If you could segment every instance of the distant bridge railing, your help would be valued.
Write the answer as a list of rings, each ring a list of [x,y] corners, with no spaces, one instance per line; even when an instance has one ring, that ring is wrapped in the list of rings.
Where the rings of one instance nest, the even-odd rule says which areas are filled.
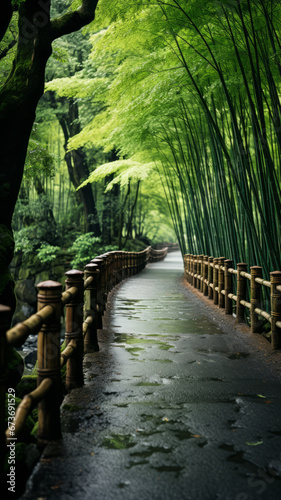
[[[233,308],[236,307],[236,320],[238,324],[244,322],[246,312],[250,313],[250,328],[253,333],[261,333],[264,319],[271,324],[271,344],[273,349],[281,349],[281,271],[274,271],[270,273],[270,281],[263,279],[262,274],[262,268],[259,266],[254,266],[250,268],[250,273],[247,272],[247,263],[237,263],[237,269],[234,268],[232,260],[223,257],[215,258],[204,255],[197,255],[185,254],[184,259],[185,275],[188,282],[195,288],[201,291],[204,296],[208,296],[215,304],[224,309],[226,314],[233,315]],[[270,313],[262,309],[262,287],[268,288],[270,292]],[[233,277],[237,276],[236,287],[237,293],[234,295],[234,286]]]
[[[66,363],[66,391],[82,386],[84,382],[82,362],[84,352],[99,351],[97,330],[102,328],[102,319],[106,306],[108,295],[112,288],[124,279],[140,272],[148,262],[156,262],[165,258],[167,254],[167,248],[156,250],[149,247],[140,252],[113,251],[98,256],[85,266],[85,271],[73,270],[66,272],[65,290],[62,294],[62,284],[54,281],[46,281],[38,284],[37,313],[7,331],[10,314],[10,307],[0,305],[0,346],[1,350],[0,361],[0,448],[2,452],[2,461],[4,446],[19,436],[30,411],[38,404],[38,420],[37,443],[39,448],[43,448],[45,444],[61,437],[60,406],[63,398],[62,393],[61,369]],[[29,335],[38,333],[37,350],[37,388],[23,398],[16,411],[14,418],[10,420],[6,432],[4,427],[5,415],[5,394],[7,390],[6,369],[7,360],[6,356],[8,344],[15,347],[21,347]],[[66,305],[65,322],[65,349],[60,352],[62,309]]]

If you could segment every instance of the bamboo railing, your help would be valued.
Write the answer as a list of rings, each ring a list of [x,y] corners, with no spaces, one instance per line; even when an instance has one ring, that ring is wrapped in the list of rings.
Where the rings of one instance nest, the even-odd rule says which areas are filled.
[[[221,308],[224,309],[226,314],[232,315],[234,307],[236,307],[236,323],[242,323],[245,319],[245,313],[248,311],[250,318],[250,328],[253,333],[262,333],[262,328],[265,320],[271,324],[271,344],[273,349],[281,349],[281,271],[275,271],[271,272],[269,281],[262,278],[262,268],[259,266],[254,266],[250,268],[250,273],[247,272],[247,263],[237,263],[237,270],[233,266],[233,261],[223,257],[215,258],[204,255],[197,255],[185,254],[184,261],[185,276],[188,282],[195,288],[199,290]],[[270,291],[270,313],[262,309],[262,287],[267,287]],[[234,295],[234,286],[233,279],[235,275],[237,277],[236,286],[237,291]]]
[[[38,420],[37,445],[41,449],[49,442],[61,438],[60,408],[62,398],[61,367],[66,363],[66,391],[84,385],[82,361],[84,352],[99,351],[97,332],[103,325],[102,317],[105,311],[108,295],[112,288],[126,278],[134,275],[143,270],[148,262],[154,262],[164,259],[167,254],[167,248],[156,250],[149,247],[140,252],[113,251],[98,256],[85,266],[85,271],[73,270],[66,272],[65,290],[62,294],[62,286],[59,282],[47,281],[38,284],[37,313],[8,330],[10,311],[8,307],[0,305],[0,434],[1,466],[3,462],[5,446],[19,435],[28,415],[35,405],[38,405]],[[6,360],[7,344],[20,348],[30,334],[38,334],[37,349],[37,388],[29,394],[25,396],[17,408],[14,418],[9,423],[8,429],[5,431],[5,396],[7,389],[6,370],[7,358]],[[66,307],[65,317],[65,350],[60,352],[60,339],[62,307]]]

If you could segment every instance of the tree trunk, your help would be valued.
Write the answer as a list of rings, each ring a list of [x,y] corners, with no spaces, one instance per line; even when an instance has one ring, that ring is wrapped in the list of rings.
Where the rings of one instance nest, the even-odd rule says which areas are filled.
[[[67,165],[70,179],[75,189],[77,189],[82,182],[88,178],[89,172],[86,155],[84,151],[80,148],[77,150],[67,151],[67,146],[69,139],[81,131],[78,106],[74,99],[68,99],[69,109],[68,115],[59,115],[58,118],[64,134],[65,144],[64,142],[65,158]],[[101,231],[96,206],[91,185],[88,184],[77,191],[78,199],[82,202],[84,211],[85,221],[85,228],[86,232],[94,232],[95,236],[101,236]]]

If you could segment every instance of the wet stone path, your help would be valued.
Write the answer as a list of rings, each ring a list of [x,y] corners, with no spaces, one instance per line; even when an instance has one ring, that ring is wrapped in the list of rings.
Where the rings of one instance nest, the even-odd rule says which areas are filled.
[[[170,253],[164,262],[149,265],[141,274],[122,283],[112,295],[106,318],[105,330],[100,339],[100,353],[85,355],[85,386],[67,396],[62,407],[63,439],[58,453],[50,445],[30,480],[24,498],[29,499],[164,500],[182,499],[215,500],[281,499],[281,405],[280,354],[271,355],[264,341],[217,321],[215,309],[208,307],[183,285],[183,267],[180,253]]]

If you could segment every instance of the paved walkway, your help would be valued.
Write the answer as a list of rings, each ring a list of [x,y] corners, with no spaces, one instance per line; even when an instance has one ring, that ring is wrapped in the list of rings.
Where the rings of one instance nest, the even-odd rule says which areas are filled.
[[[170,253],[164,262],[149,265],[141,274],[127,280],[112,294],[104,331],[100,339],[100,352],[85,356],[85,386],[67,396],[62,409],[64,436],[58,452],[50,445],[29,482],[24,499],[166,500],[216,500],[281,499],[281,401],[280,354],[271,354],[265,340],[234,328],[232,318],[225,324],[219,311],[205,304],[183,285],[183,268],[180,253]]]

